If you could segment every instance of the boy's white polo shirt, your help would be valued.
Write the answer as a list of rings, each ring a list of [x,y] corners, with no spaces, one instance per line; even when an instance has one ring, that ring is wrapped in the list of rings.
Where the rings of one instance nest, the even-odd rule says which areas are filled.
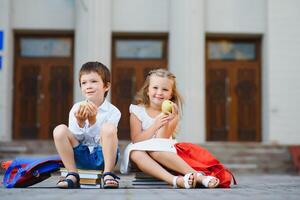
[[[106,100],[104,100],[104,102],[98,107],[98,111],[96,117],[96,123],[91,126],[89,124],[87,119],[83,127],[84,128],[79,127],[75,116],[75,112],[77,111],[79,107],[82,102],[77,102],[79,103],[74,104],[69,114],[69,128],[79,142],[88,146],[91,147],[90,149],[95,146],[100,144],[99,143],[101,131],[101,128],[104,123],[110,123],[116,126],[117,128],[121,115],[120,111],[116,107]]]

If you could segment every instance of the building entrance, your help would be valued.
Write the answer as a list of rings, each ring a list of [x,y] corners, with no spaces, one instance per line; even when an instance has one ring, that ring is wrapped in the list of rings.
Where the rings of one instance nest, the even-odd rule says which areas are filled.
[[[242,39],[212,38],[207,38],[206,43],[206,131],[207,141],[261,141],[261,108],[260,59],[260,39]]]
[[[57,35],[15,34],[15,54],[14,77],[14,106],[13,129],[14,139],[52,139],[52,133],[55,126],[62,123],[68,124],[68,114],[73,102],[73,37],[71,34],[61,35]]]
[[[119,139],[130,140],[129,113],[129,106],[132,102],[136,93],[141,87],[149,71],[156,68],[167,68],[167,37],[162,35],[156,36],[150,35],[152,36],[115,36],[113,39],[112,79],[112,103],[120,109],[122,116],[118,128],[118,135]]]

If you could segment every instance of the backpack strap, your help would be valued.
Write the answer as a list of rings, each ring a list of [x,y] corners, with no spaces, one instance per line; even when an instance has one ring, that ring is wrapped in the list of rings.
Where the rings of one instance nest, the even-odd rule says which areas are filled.
[[[3,185],[7,188],[13,188],[15,184],[19,178],[24,172],[21,165],[16,165],[12,166],[13,165],[9,166],[7,170],[5,172],[3,179]],[[13,173],[13,170],[17,170],[17,172],[15,173]]]

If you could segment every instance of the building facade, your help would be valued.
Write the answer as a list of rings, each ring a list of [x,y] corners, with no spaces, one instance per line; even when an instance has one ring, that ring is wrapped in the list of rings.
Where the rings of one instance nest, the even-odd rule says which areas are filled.
[[[300,55],[300,0],[227,0],[223,1],[211,0],[0,0],[0,141],[7,141],[19,139],[51,139],[52,128],[62,122],[66,123],[68,111],[73,102],[82,100],[78,83],[78,71],[83,63],[97,60],[107,65],[112,70],[112,90],[108,97],[122,112],[119,130],[119,139],[129,139],[128,115],[128,107],[136,91],[141,85],[148,71],[153,68],[167,68],[175,74],[179,90],[184,98],[184,109],[178,136],[178,140],[199,143],[210,141],[220,141],[237,142],[250,141],[266,143],[293,144],[300,144],[300,105],[300,86],[299,77]]]

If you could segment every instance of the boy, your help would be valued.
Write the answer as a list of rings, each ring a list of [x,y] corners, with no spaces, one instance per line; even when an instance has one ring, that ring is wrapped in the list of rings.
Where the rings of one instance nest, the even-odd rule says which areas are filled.
[[[64,125],[60,125],[55,128],[53,132],[54,140],[56,148],[68,173],[65,179],[59,181],[56,185],[60,188],[80,188],[77,168],[90,169],[103,169],[104,188],[119,188],[118,177],[112,172],[119,156],[117,133],[117,127],[121,114],[119,110],[105,99],[110,88],[110,73],[107,67],[101,63],[97,62],[86,62],[81,68],[79,74],[79,84],[83,95],[87,100],[74,104],[69,114],[69,126]]]

